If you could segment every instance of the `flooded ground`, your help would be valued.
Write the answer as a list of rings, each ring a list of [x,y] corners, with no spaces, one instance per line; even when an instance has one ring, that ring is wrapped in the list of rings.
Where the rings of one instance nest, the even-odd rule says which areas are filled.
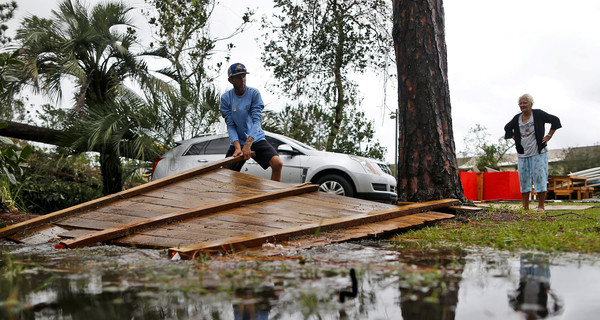
[[[287,256],[261,259],[240,256],[191,261],[170,261],[165,250],[135,249],[104,245],[76,250],[55,250],[52,245],[34,246],[17,245],[0,239],[0,319],[321,319],[596,319],[600,311],[600,257],[584,255],[549,256],[544,254],[499,252],[483,249],[471,249],[460,252],[409,252],[395,248],[386,241],[372,241],[338,244],[291,253]]]

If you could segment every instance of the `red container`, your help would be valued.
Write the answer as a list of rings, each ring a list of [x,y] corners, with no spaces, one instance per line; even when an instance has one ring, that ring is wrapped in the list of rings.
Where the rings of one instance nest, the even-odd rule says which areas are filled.
[[[520,186],[518,172],[514,171],[507,171],[505,172],[494,172],[484,173],[483,180],[483,200],[521,200],[522,198],[520,190]]]
[[[460,171],[459,174],[462,185],[464,190],[464,194],[467,200],[471,200],[473,201],[477,200],[477,173],[471,172]]]

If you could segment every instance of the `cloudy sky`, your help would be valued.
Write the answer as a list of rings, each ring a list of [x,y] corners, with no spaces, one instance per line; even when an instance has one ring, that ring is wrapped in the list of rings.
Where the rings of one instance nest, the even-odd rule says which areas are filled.
[[[568,2],[555,0],[516,0],[494,1],[468,0],[448,0],[444,1],[450,87],[454,135],[458,153],[464,149],[463,140],[469,130],[477,124],[484,125],[494,142],[503,135],[503,127],[518,111],[517,98],[524,93],[531,93],[535,100],[534,108],[540,108],[559,117],[563,126],[549,143],[551,149],[600,144],[600,123],[600,32],[600,2],[588,0],[572,0]],[[363,108],[376,124],[376,137],[388,150],[386,160],[391,163],[394,157],[394,123],[388,116],[397,106],[396,86],[388,89],[384,99],[382,79],[368,75],[361,77],[360,88],[363,99]],[[261,90],[267,108],[281,110],[283,101],[265,89],[275,80],[262,66],[260,59],[260,48],[257,40],[261,32],[257,24],[233,40],[236,45],[232,53],[232,60],[245,63],[251,73],[248,78],[248,84]],[[246,6],[257,10],[257,18],[271,11],[271,0],[222,0],[212,23],[215,34],[225,33],[239,21]],[[16,22],[28,14],[48,17],[51,10],[56,8],[57,1],[19,0]],[[224,74],[217,85],[222,92],[230,88]],[[136,6],[143,5],[143,0],[127,0],[128,5]],[[89,4],[99,2],[88,0]],[[143,28],[143,21],[138,20]]]

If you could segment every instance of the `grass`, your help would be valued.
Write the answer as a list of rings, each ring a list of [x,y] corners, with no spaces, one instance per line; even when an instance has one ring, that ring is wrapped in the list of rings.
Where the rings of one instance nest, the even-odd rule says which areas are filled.
[[[568,252],[587,253],[600,253],[600,206],[578,211],[567,210],[563,211],[549,211],[540,214],[533,211],[516,210],[506,206],[498,206],[475,214],[463,213],[458,214],[455,219],[447,220],[432,226],[397,235],[393,240],[395,245],[405,248],[428,250],[455,249],[471,246],[490,247],[495,249],[512,251],[531,250],[552,253]],[[575,204],[573,203],[561,203],[560,205]],[[546,208],[553,206],[549,203]]]

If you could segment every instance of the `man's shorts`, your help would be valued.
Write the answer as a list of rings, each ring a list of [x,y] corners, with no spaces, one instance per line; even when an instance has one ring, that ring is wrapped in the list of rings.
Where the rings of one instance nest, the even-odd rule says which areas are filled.
[[[261,140],[253,143],[250,150],[255,152],[255,156],[251,157],[264,169],[270,168],[269,162],[273,156],[279,155],[273,146],[265,140]],[[243,160],[238,162],[227,165],[225,168],[231,169],[239,172],[245,163],[245,160]],[[231,145],[226,153],[226,157],[232,156],[235,150],[235,146]]]
[[[521,193],[526,193],[531,191],[532,180],[536,192],[547,192],[548,172],[548,156],[546,152],[540,154],[528,157],[518,157],[518,169]]]

